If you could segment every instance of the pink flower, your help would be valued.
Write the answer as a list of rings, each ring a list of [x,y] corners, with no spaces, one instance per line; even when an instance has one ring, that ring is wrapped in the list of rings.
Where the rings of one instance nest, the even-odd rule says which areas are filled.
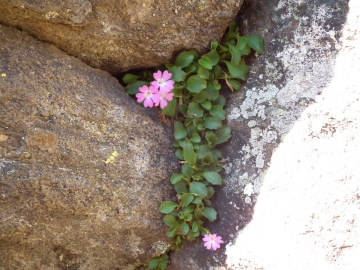
[[[173,93],[168,93],[172,90],[165,89],[167,90],[164,90],[160,89],[159,94],[159,103],[156,103],[155,106],[158,106],[160,102],[160,108],[163,109],[167,106],[168,101],[170,101],[172,100],[174,95]]]
[[[137,102],[143,102],[144,100],[144,107],[153,107],[154,103],[157,104],[159,104],[160,100],[160,96],[158,92],[158,89],[153,86],[147,86],[145,85],[139,88],[140,93],[136,94],[137,100]]]
[[[151,82],[152,83],[150,84],[156,88],[160,88],[160,92],[162,90],[172,90],[174,87],[174,81],[169,79],[172,77],[172,74],[170,73],[166,70],[162,73],[159,69],[157,72],[153,74],[155,81]]]
[[[220,248],[220,244],[223,243],[222,238],[221,236],[217,236],[216,234],[205,234],[203,240],[205,242],[204,245],[207,249],[211,249],[215,250],[219,248]]]

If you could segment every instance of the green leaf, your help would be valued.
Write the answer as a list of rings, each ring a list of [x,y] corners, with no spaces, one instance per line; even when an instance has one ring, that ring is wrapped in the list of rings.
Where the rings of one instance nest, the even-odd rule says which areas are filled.
[[[130,95],[134,95],[138,93],[139,93],[139,88],[145,85],[149,86],[149,82],[143,81],[136,81],[136,82],[128,84],[125,88],[126,92]]]
[[[184,160],[183,151],[179,149],[178,148],[175,152],[175,156],[180,160]]]
[[[202,202],[203,197],[199,196],[196,196],[193,202],[191,203],[196,204],[198,204]]]
[[[259,54],[263,52],[264,50],[263,38],[259,36],[255,35],[251,35],[253,36],[246,36],[247,44]]]
[[[181,195],[181,205],[184,207],[188,206],[194,199],[194,195],[187,193],[185,193]]]
[[[221,88],[221,84],[219,84],[219,83],[214,81],[214,86],[215,90],[219,91]]]
[[[202,118],[194,118],[193,121],[193,125],[196,127],[203,122]]]
[[[183,104],[179,106],[179,109],[181,113],[185,116],[187,115],[188,105],[187,104]]]
[[[212,43],[211,41],[211,48],[212,52],[214,49],[215,51],[218,46],[219,45],[218,42],[213,41]]]
[[[193,102],[189,104],[187,113],[189,117],[194,118],[198,117],[202,117],[204,112],[202,108],[200,107],[198,103],[194,102]]]
[[[198,93],[194,95],[193,100],[195,102],[200,103],[204,102],[207,98],[207,94],[206,90],[203,90]]]
[[[211,152],[214,158],[214,159],[218,159],[222,157],[222,152],[218,149],[212,149]]]
[[[188,222],[182,222],[180,225],[180,230],[183,235],[185,235],[189,232],[189,228],[190,229],[188,224],[186,223]]]
[[[213,105],[218,105],[222,107],[225,105],[226,101],[225,97],[221,95],[219,95],[217,99],[213,102]]]
[[[179,226],[178,225],[178,223],[174,217],[170,215],[165,215],[163,218],[164,223],[169,227],[171,228]]]
[[[216,50],[212,50],[212,51],[204,55],[205,56],[210,59],[211,63],[212,61],[212,66],[213,66],[217,65],[220,59],[220,58]]]
[[[214,100],[218,99],[219,95],[219,91],[217,91],[214,87],[213,83],[211,82],[210,81],[207,85],[206,89],[207,99],[211,101],[215,101]]]
[[[198,132],[197,131],[196,127],[193,125],[191,119],[187,118],[189,119],[186,119],[191,121],[191,124],[188,125],[187,130],[188,135],[192,137],[194,133]]]
[[[208,185],[207,190],[208,194],[207,197],[210,198],[214,195],[215,191],[213,187],[209,186]]]
[[[193,219],[193,215],[191,214],[185,214],[184,217],[184,221],[191,221]]]
[[[197,70],[197,66],[193,64],[189,65],[189,66],[184,68],[184,71],[188,74],[189,74],[196,71]]]
[[[207,57],[203,55],[201,58],[201,59],[198,60],[198,63],[203,67],[207,69],[211,70],[213,65],[211,60]]]
[[[250,47],[247,45],[243,48],[245,49],[240,50],[240,53],[243,55],[249,55],[251,51]]]
[[[200,196],[205,197],[207,196],[207,191],[206,187],[203,183],[197,182],[191,182],[190,185],[190,192]]]
[[[239,90],[241,88],[241,84],[236,80],[230,79],[228,79],[228,81],[232,87],[236,90]]]
[[[178,204],[168,201],[163,202],[160,206],[159,209],[161,213],[168,214],[172,212],[175,208],[179,206]]]
[[[166,270],[167,264],[167,262],[165,261],[160,261],[159,264],[160,270]]]
[[[215,221],[217,217],[217,213],[214,208],[208,207],[204,207],[202,210],[203,213],[205,217],[211,221]]]
[[[208,78],[210,74],[209,70],[203,67],[200,67],[198,71],[198,74],[200,78],[206,79]]]
[[[174,136],[176,140],[179,140],[185,138],[187,134],[187,132],[184,126],[181,122],[177,121],[174,124]]]
[[[222,178],[217,172],[213,172],[209,171],[210,172],[204,172],[203,175],[208,182],[214,185],[221,185],[222,183]]]
[[[210,150],[208,146],[206,145],[201,145],[199,148],[198,152],[197,150],[198,158],[201,159],[205,156],[205,155],[209,153]]]
[[[239,50],[238,50],[236,46],[232,45],[229,45],[230,52],[232,56],[231,61],[232,64],[237,65],[238,65],[241,59],[241,54]]]
[[[205,136],[206,140],[210,143],[209,144],[210,147],[216,145],[218,140],[218,139],[214,133],[212,132],[206,132]]]
[[[169,229],[166,234],[168,237],[174,237],[175,233],[177,229],[177,227],[176,227]]]
[[[184,81],[186,78],[186,74],[182,69],[181,67],[177,66],[173,66],[168,69],[168,70],[172,75],[171,80],[175,81],[176,82]]]
[[[218,118],[213,117],[210,117],[206,118],[203,124],[205,128],[210,129],[216,129],[222,126],[222,121]]]
[[[184,216],[182,212],[179,212],[178,215],[179,218],[182,219],[183,219]]]
[[[189,164],[194,165],[196,161],[197,157],[197,155],[194,151],[193,149],[193,145],[190,143],[186,143],[183,152],[184,158]]]
[[[201,90],[206,88],[207,84],[206,80],[201,78],[201,77],[197,75],[192,75],[194,76],[189,77],[186,83],[186,87],[190,92],[195,93],[199,93]]]
[[[201,102],[201,106],[206,109],[209,110],[211,109],[212,105],[210,101],[206,101],[202,103]]]
[[[148,264],[148,268],[150,269],[154,269],[157,268],[157,267],[159,263],[159,259],[157,258],[150,260]]]
[[[197,232],[199,229],[199,223],[196,221],[194,221],[192,225],[192,230],[193,232]]]
[[[195,209],[194,210],[194,214],[197,219],[201,219],[203,216],[203,215],[202,211],[197,208]]]
[[[214,160],[211,152],[210,152],[206,154],[202,160],[204,165],[209,165],[214,163]]]
[[[226,120],[225,119],[226,112],[222,109],[222,106],[217,105],[213,105],[211,109],[210,110],[210,114],[213,116],[222,120]]]
[[[195,210],[195,205],[190,205],[186,207],[184,207],[182,212],[185,214],[187,214],[193,212],[194,208]]]
[[[186,192],[184,193],[188,192],[185,180],[182,180],[178,182],[174,185],[174,190],[175,188],[176,192],[180,194]]]
[[[245,37],[238,37],[238,40],[236,46],[238,50],[243,50],[247,44],[247,41]]]
[[[231,129],[227,126],[223,126],[217,130],[216,131],[215,133],[218,139],[217,144],[219,144],[223,143],[227,141],[231,138]]]
[[[181,174],[173,174],[170,180],[171,184],[175,184],[180,181],[183,177],[183,175]]]
[[[223,72],[222,73],[222,68],[218,65],[216,65],[213,69],[214,75],[215,75],[214,79],[217,79]]]
[[[196,143],[200,143],[201,141],[201,137],[198,135],[200,134],[194,133],[191,139],[191,141],[195,142]]]
[[[162,108],[162,113],[165,115],[169,116],[173,116],[175,115],[176,109],[177,100],[175,97],[174,99],[168,102],[167,106],[163,109]]]
[[[187,163],[183,165],[182,168],[182,174],[187,176],[189,179],[193,176],[194,172],[194,171],[188,163]]]
[[[123,78],[124,85],[125,84],[127,84],[135,82],[135,81],[140,77],[132,74],[126,74]]]
[[[198,60],[199,59],[199,55],[197,51],[193,50],[190,50],[186,52],[188,52],[188,53],[193,55],[194,57],[194,61],[193,59],[194,62]]]
[[[246,80],[246,77],[249,71],[249,68],[245,63],[241,62],[237,65],[235,65],[228,61],[223,61],[226,65],[230,73],[233,77],[238,78],[244,80]]]
[[[175,65],[181,67],[181,68],[186,67],[190,65],[194,59],[194,57],[193,53],[186,51],[182,51],[177,57],[175,61]]]

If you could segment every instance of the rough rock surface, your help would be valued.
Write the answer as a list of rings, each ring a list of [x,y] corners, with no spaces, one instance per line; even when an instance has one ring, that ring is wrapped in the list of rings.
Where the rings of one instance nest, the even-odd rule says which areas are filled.
[[[246,0],[237,19],[243,34],[260,34],[265,38],[265,51],[262,55],[251,60],[251,72],[241,92],[228,95],[227,120],[233,131],[233,138],[223,149],[228,162],[225,166],[224,179],[225,185],[217,191],[216,208],[219,214],[218,220],[209,226],[212,232],[222,235],[225,242],[222,250],[208,251],[202,247],[202,241],[191,243],[178,253],[172,254],[172,270],[185,269],[201,270],[248,269],[358,269],[359,261],[354,254],[359,254],[359,221],[357,212],[359,208],[359,170],[357,165],[359,144],[354,135],[359,133],[359,96],[355,79],[360,70],[358,65],[360,48],[358,29],[360,14],[358,1],[351,1],[349,10],[348,1],[317,0],[313,1],[291,0],[272,1]],[[272,159],[273,151],[278,145],[279,149]],[[258,199],[253,220],[253,209]],[[249,223],[248,227],[242,230]]]
[[[127,95],[117,81],[105,72],[91,68],[74,57],[70,57],[52,45],[40,42],[22,32],[4,26],[0,26],[0,137],[0,270],[35,269],[132,269],[164,251],[169,243],[158,207],[162,201],[172,199],[172,189],[168,181],[170,174],[178,169],[171,145],[171,134],[168,128],[162,126],[155,111],[143,108]],[[119,153],[112,165],[103,162],[115,151]]]
[[[195,49],[203,53],[209,49],[210,42],[221,38],[230,21],[234,18],[241,6],[243,0],[192,0],[188,1],[176,0],[137,0],[133,1],[121,0],[102,1],[86,0],[45,1],[35,0],[0,0],[0,22],[23,30],[40,39],[51,43],[69,54],[77,57],[90,65],[114,74],[136,68],[151,67],[169,62],[179,52],[185,49]]]

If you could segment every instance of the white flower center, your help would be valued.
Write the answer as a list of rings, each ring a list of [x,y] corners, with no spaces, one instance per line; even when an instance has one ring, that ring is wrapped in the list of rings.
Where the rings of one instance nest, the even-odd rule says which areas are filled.
[[[166,81],[164,79],[160,79],[158,82],[158,83],[160,86],[164,86]]]
[[[152,96],[152,95],[151,91],[145,91],[145,93],[144,94],[146,98],[151,98]]]

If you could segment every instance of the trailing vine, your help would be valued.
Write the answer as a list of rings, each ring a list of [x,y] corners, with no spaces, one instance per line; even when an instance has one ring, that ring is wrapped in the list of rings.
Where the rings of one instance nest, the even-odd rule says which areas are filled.
[[[259,54],[263,52],[263,39],[259,36],[240,36],[235,22],[231,22],[228,29],[220,43],[211,41],[210,52],[201,56],[194,50],[184,51],[177,56],[174,64],[167,64],[159,68],[157,72],[153,74],[149,71],[143,71],[140,75],[126,74],[123,79],[128,94],[136,94],[138,101],[143,103],[145,107],[160,106],[163,115],[169,116],[174,119],[174,140],[175,155],[182,165],[181,172],[173,175],[170,180],[176,192],[177,202],[165,201],[159,207],[160,212],[164,214],[163,221],[169,228],[166,234],[174,240],[174,248],[179,249],[185,239],[191,241],[202,235],[205,247],[216,250],[222,242],[221,238],[215,234],[211,235],[209,230],[205,226],[206,220],[213,221],[217,219],[217,212],[212,206],[211,199],[215,192],[213,186],[222,184],[223,180],[220,174],[222,167],[222,152],[216,147],[229,140],[231,136],[231,129],[223,123],[226,114],[224,108],[226,100],[224,96],[220,94],[221,85],[219,81],[223,79],[232,91],[241,89],[240,80],[245,81],[250,68],[245,63],[243,58],[251,53],[251,48]],[[149,263],[149,269],[166,269],[167,254],[153,259]]]

